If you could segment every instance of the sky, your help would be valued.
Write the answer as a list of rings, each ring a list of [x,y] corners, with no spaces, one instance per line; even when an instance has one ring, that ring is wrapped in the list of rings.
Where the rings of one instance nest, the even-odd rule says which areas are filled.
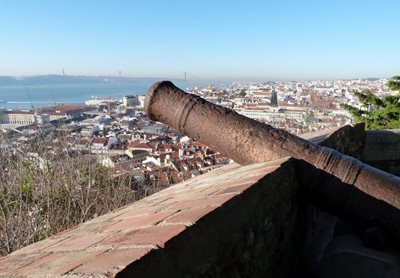
[[[61,74],[63,69],[68,75],[119,75],[139,77],[183,78],[185,71],[188,79],[286,80],[359,78],[372,77],[389,77],[400,74],[400,0],[333,0],[329,1],[315,0],[228,0],[112,0],[0,0],[0,75],[22,75]]]

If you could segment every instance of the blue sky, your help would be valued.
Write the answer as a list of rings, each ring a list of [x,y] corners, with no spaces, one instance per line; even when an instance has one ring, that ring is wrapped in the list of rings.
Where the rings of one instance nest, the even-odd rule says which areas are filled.
[[[309,0],[295,1],[244,0],[240,1],[210,0],[163,1],[147,0],[136,1],[110,0],[0,0],[0,75],[60,74],[62,68],[70,75],[117,75],[119,70],[125,76],[174,78],[183,77],[183,72],[188,72],[188,79],[241,79],[245,80],[304,79],[327,79],[373,77],[389,77],[400,73],[400,0],[363,1],[351,0],[313,1]]]

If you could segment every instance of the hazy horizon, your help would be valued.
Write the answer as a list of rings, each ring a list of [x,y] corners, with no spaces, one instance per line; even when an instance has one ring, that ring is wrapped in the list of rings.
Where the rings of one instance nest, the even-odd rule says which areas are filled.
[[[318,79],[287,79],[283,78],[279,79],[261,78],[228,78],[207,78],[191,79],[187,79],[188,82],[198,83],[215,82],[287,82],[294,81],[292,82],[313,81],[324,81],[347,80],[356,80],[379,79],[389,79],[394,76],[362,76],[364,77],[344,78],[340,78],[332,79],[334,78]],[[127,76],[105,75],[65,75],[54,73],[56,74],[41,74],[37,75],[33,74],[27,75],[0,75],[0,78],[8,77],[17,80],[20,78],[28,78],[39,77],[52,76],[56,77],[93,78],[112,78],[116,80],[121,79],[122,83],[127,82],[128,79],[135,80],[135,79],[160,81],[164,80],[179,81],[184,81],[184,78],[175,78],[155,76],[154,77],[148,76]]]

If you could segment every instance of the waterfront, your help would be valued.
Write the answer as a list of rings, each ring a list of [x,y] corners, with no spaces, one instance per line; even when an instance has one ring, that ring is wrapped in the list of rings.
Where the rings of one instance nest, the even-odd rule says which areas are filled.
[[[122,83],[105,83],[83,84],[32,85],[26,86],[0,86],[0,101],[5,101],[6,103],[1,105],[8,109],[30,109],[40,107],[45,107],[52,106],[55,104],[81,104],[93,97],[119,99],[126,95],[140,95],[145,94],[148,89],[154,82],[154,80],[138,80],[134,82]],[[179,83],[179,81],[175,83],[183,86],[183,82]]]

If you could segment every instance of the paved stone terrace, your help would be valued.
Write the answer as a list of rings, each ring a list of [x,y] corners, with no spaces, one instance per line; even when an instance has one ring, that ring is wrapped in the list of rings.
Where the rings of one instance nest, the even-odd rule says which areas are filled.
[[[277,170],[288,159],[283,159],[265,163],[247,166],[242,166],[235,164],[226,166],[171,187],[123,208],[99,217],[37,243],[26,247],[0,259],[0,277],[113,277],[129,265],[133,265],[156,250],[164,249],[170,240],[186,233],[187,229],[211,212],[219,209],[231,200],[250,188],[262,178]]]

